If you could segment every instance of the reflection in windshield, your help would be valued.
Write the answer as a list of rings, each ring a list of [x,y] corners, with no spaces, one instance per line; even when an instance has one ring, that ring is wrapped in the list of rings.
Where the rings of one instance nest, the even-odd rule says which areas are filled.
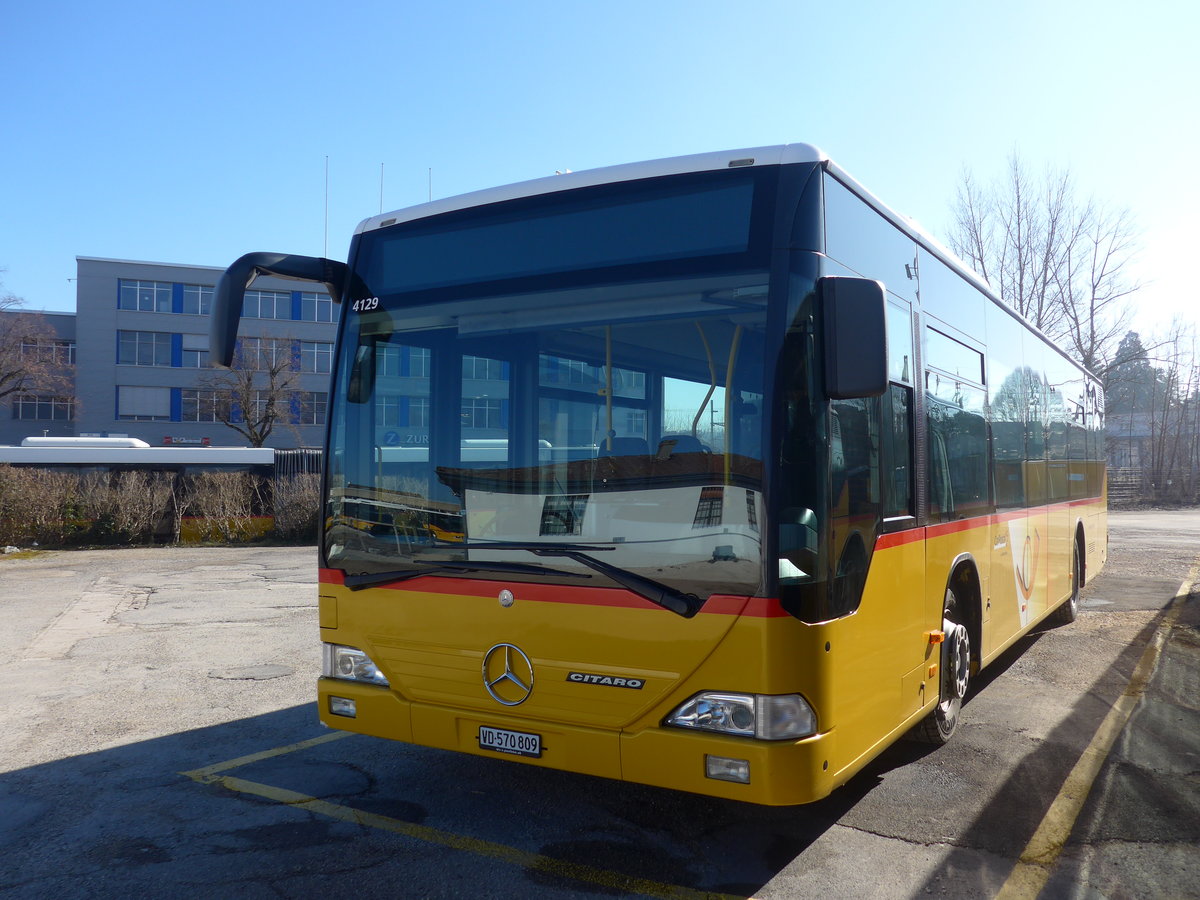
[[[420,327],[401,331],[386,308],[347,321],[336,399],[325,543],[329,562],[355,574],[436,567],[439,561],[545,564],[534,551],[511,546],[605,545],[604,563],[703,598],[717,592],[754,593],[760,588],[762,368],[766,292],[762,276],[727,277],[541,294],[407,310],[403,321]],[[586,572],[598,583],[610,582],[569,555],[556,555],[552,569]],[[479,312],[520,306],[520,317]]]

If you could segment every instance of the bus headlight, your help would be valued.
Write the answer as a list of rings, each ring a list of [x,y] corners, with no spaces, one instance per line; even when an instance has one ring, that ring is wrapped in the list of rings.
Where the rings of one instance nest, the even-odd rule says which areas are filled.
[[[816,716],[810,705],[800,695],[756,695],[720,692],[703,692],[692,697],[673,712],[664,722],[668,725],[767,740],[796,739],[814,734],[816,730]]]
[[[323,676],[346,680],[371,683],[389,687],[389,682],[372,660],[361,650],[346,646],[323,643]]]

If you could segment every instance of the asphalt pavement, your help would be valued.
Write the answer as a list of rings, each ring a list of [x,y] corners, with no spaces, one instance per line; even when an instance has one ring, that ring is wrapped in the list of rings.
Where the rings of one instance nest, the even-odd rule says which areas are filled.
[[[1177,589],[1194,579],[1200,544],[1200,511],[1113,514],[1110,565],[1086,588],[1079,622],[1031,634],[979,679],[954,742],[938,750],[898,744],[825,802],[795,809],[767,809],[327,731],[317,724],[313,698],[320,663],[316,616],[315,551],[311,548],[161,548],[43,553],[30,558],[0,557],[0,849],[0,896],[26,898],[164,896],[301,897],[352,890],[387,896],[471,897],[717,896],[802,897],[1030,896],[1087,898],[1200,897],[1200,597]]]

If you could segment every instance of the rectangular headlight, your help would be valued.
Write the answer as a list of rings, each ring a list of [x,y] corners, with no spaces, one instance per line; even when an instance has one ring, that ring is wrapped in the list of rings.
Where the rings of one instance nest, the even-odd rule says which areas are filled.
[[[706,755],[705,760],[706,777],[713,779],[745,784],[750,784],[750,765],[748,760]]]
[[[325,643],[323,647],[323,676],[387,686],[389,682],[372,660],[361,650],[347,646]]]
[[[331,714],[345,717],[356,718],[356,700],[334,696],[329,696],[329,710]]]
[[[757,695],[710,691],[697,694],[676,709],[664,722],[668,725],[767,740],[798,739],[816,732],[816,716],[810,705],[799,695]]]

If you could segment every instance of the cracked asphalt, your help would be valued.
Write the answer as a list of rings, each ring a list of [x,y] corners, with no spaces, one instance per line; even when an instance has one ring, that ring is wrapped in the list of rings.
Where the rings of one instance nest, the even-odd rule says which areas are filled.
[[[1160,630],[1163,615],[1200,552],[1200,511],[1112,514],[1110,567],[1086,588],[1083,614],[1074,625],[1030,635],[978,679],[955,741],[938,751],[899,743],[826,802],[793,809],[766,809],[329,732],[317,723],[313,697],[319,667],[314,550],[310,548],[164,548],[44,553],[29,559],[0,558],[0,684],[0,895],[24,898],[161,896],[304,897],[356,888],[384,896],[473,897],[691,896],[993,897],[1004,888],[1076,764],[1122,696],[1148,645],[1161,633],[1162,653],[1046,874],[1044,897],[1200,897],[1200,619],[1195,598],[1180,602],[1172,628]]]

